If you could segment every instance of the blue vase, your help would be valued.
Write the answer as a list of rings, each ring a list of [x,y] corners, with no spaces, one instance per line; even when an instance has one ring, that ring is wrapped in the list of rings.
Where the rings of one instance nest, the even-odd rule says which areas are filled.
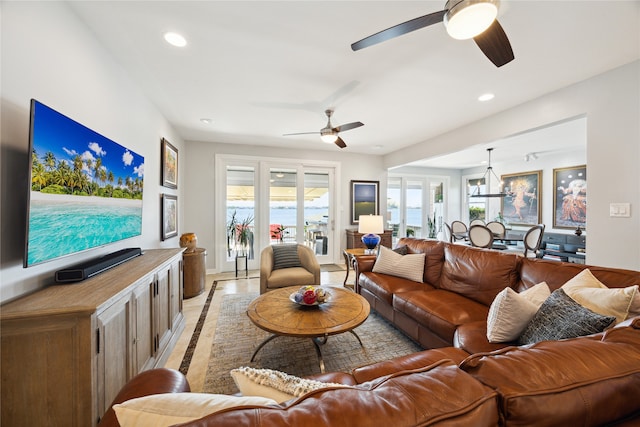
[[[365,246],[370,250],[372,250],[376,248],[376,247],[379,243],[381,239],[380,235],[369,233],[364,235],[363,235],[361,239]]]

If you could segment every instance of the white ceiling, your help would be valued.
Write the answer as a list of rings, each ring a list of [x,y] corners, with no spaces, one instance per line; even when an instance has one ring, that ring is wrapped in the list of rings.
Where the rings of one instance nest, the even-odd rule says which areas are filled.
[[[511,42],[516,60],[498,69],[479,50],[472,40],[458,41],[450,38],[440,23],[354,53],[349,44],[382,29],[444,8],[444,1],[297,1],[74,1],[68,3],[128,73],[135,80],[185,140],[246,144],[339,151],[335,145],[322,143],[317,135],[282,137],[284,133],[318,131],[326,124],[325,108],[335,108],[333,126],[360,120],[366,125],[340,134],[348,146],[345,152],[384,154],[409,146],[640,58],[640,1],[542,1],[504,0],[498,17]],[[188,39],[187,47],[180,49],[166,44],[162,37],[165,31],[178,31]],[[495,92],[495,100],[483,103],[476,98],[486,92]],[[446,159],[452,166],[463,167],[462,160]],[[212,124],[201,123],[200,118],[211,118]]]

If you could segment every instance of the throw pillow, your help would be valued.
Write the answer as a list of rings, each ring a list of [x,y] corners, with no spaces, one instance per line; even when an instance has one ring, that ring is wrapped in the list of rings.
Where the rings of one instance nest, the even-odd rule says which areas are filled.
[[[602,316],[582,306],[571,298],[561,289],[556,289],[541,306],[518,340],[519,344],[530,344],[547,340],[556,340],[577,337],[601,332],[615,322],[615,316]]]
[[[633,301],[638,291],[638,285],[622,288],[571,288],[565,291],[570,297],[583,306],[598,314],[616,317],[616,323],[620,323],[626,319],[628,315]]]
[[[301,396],[311,391],[323,388],[338,386],[345,387],[344,385],[335,383],[327,383],[314,380],[300,378],[279,371],[268,369],[259,369],[247,367],[242,367],[229,371],[232,377],[242,395],[247,396],[260,396],[269,398],[281,403],[288,400]]]
[[[393,249],[394,252],[399,254],[402,255],[407,255],[408,251],[408,249],[407,245],[403,245]]]
[[[591,272],[588,268],[583,270],[563,285],[562,284],[562,288],[566,293],[569,289],[578,288],[597,288],[608,289],[608,287],[600,282]]]
[[[224,409],[242,406],[257,406],[278,405],[275,400],[262,397],[231,396],[218,394],[194,393],[166,393],[146,396],[129,400],[113,406],[120,427],[159,426],[167,426],[192,421]]]
[[[510,342],[516,340],[521,334],[534,316],[545,299],[550,295],[550,290],[545,281],[529,289],[520,293],[516,293],[512,288],[507,287],[496,296],[490,307],[487,319],[487,339],[492,343],[497,343]]]
[[[284,244],[282,245],[273,245],[273,249],[274,265],[273,270],[296,267],[302,267],[299,257],[298,258],[297,245],[295,244]]]
[[[413,254],[401,255],[386,247],[381,246],[379,254],[373,267],[372,271],[376,273],[381,273],[404,278],[418,282],[423,282],[423,276],[425,265],[425,254]]]

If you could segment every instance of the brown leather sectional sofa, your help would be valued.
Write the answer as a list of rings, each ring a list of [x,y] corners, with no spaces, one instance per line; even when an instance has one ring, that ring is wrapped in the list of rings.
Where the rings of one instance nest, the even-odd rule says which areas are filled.
[[[276,406],[262,407],[238,407],[215,413],[182,425],[187,426],[395,426],[568,426],[638,426],[640,422],[640,318],[635,317],[603,333],[558,341],[545,341],[526,346],[487,343],[486,318],[489,306],[496,294],[506,286],[522,291],[544,280],[554,291],[586,266],[526,259],[513,255],[428,240],[402,239],[399,245],[408,245],[408,252],[427,253],[423,283],[371,272],[375,258],[358,258],[359,277],[356,288],[367,299],[375,310],[429,350],[355,369],[350,373],[339,372],[315,375],[313,379],[352,386],[347,388],[334,386],[314,391]],[[149,394],[190,391],[186,379],[177,371],[162,369],[144,372],[130,381],[121,391],[114,403]],[[588,267],[599,280],[610,287],[623,287],[640,284],[640,272],[596,267]],[[119,426],[111,408],[98,427]]]
[[[368,300],[373,309],[425,348],[455,346],[472,353],[491,351],[515,344],[511,343],[493,344],[488,342],[486,335],[486,322],[489,308],[498,293],[508,286],[519,292],[545,281],[553,292],[587,267],[599,281],[611,288],[622,288],[640,284],[640,272],[629,270],[599,267],[537,259],[524,258],[518,255],[431,240],[401,238],[397,246],[407,246],[407,253],[426,253],[423,283],[385,274],[372,272],[376,256],[357,257],[356,291]]]

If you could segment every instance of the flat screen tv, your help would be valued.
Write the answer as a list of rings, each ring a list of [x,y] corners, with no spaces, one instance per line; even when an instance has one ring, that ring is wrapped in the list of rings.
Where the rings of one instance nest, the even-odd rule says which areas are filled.
[[[31,154],[30,165],[30,188],[28,200],[28,213],[24,268],[140,235],[142,231],[142,208],[144,165],[144,157],[73,120],[36,100],[31,100],[29,145]]]

